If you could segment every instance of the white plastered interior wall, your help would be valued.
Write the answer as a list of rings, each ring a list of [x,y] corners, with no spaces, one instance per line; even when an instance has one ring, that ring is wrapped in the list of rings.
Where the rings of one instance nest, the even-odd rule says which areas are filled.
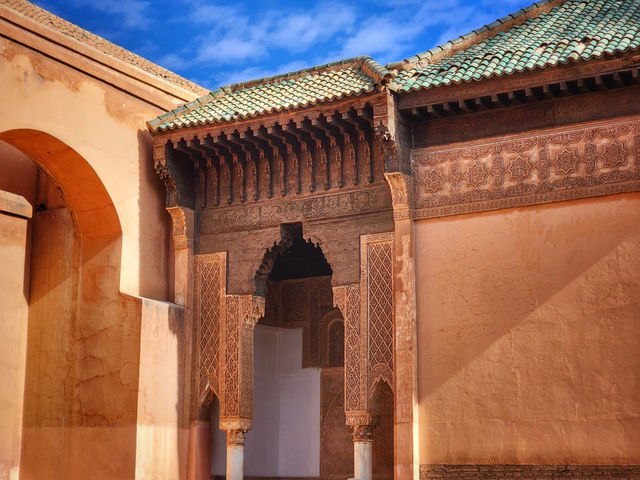
[[[320,427],[320,368],[302,368],[302,329],[284,329],[259,325],[255,329],[254,364],[254,416],[252,430],[247,433],[244,473],[249,476],[319,477]],[[212,472],[218,474],[224,471],[224,458],[213,458]]]

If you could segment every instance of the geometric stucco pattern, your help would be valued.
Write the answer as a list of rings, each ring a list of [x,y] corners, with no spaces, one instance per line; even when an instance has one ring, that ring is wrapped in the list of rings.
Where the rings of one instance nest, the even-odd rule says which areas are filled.
[[[420,480],[494,480],[512,478],[517,478],[533,480],[543,479],[554,480],[568,479],[579,480],[604,479],[640,480],[640,465],[508,465],[484,465],[470,464],[458,465],[437,464],[433,465],[420,465]]]
[[[345,386],[345,409],[347,415],[357,412],[362,412],[366,410],[366,399],[361,387],[361,380],[363,376],[363,368],[361,355],[362,337],[365,332],[361,332],[360,303],[360,284],[354,284],[345,286],[333,287],[334,304],[342,313],[344,320],[345,341],[344,350]]]
[[[220,388],[222,395],[220,399],[221,408],[220,423],[220,428],[226,430],[238,429],[247,430],[251,428],[251,422],[253,415],[253,381],[254,329],[258,319],[264,315],[264,298],[253,295],[225,295],[225,311],[224,328],[221,328],[222,350],[224,354],[221,358],[220,372],[224,371],[224,388]]]
[[[224,314],[224,306],[222,302],[224,295],[224,287],[226,279],[226,253],[222,252],[195,256],[196,284],[196,334],[195,332],[197,351],[196,358],[197,364],[195,373],[197,389],[199,398],[205,398],[207,393],[205,390],[208,382],[213,392],[219,396],[218,380],[219,376],[220,328]]]
[[[264,299],[253,295],[225,295],[226,287],[226,252],[195,256],[196,274],[196,300],[197,327],[196,340],[197,350],[194,367],[195,384],[198,388],[200,403],[207,403],[212,399],[206,385],[217,395],[220,405],[220,427],[226,430],[246,430],[250,428],[253,414],[253,345],[254,327],[260,317],[264,315]]]
[[[605,125],[594,125],[567,130],[501,139],[487,144],[460,145],[443,149],[426,149],[413,153],[413,166],[416,218],[425,218],[575,199],[640,190],[640,122],[638,118]]]
[[[393,308],[392,297],[393,293],[392,284],[392,248],[393,234],[385,234],[361,236],[361,258],[364,276],[363,281],[366,288],[368,343],[368,395],[372,395],[376,382],[384,379],[393,390]]]
[[[333,287],[334,303],[341,311],[344,319],[345,337],[344,354],[345,376],[345,409],[347,424],[354,426],[375,423],[370,403],[373,388],[378,380],[385,380],[393,389],[393,315],[392,292],[392,250],[393,232],[373,235],[361,235],[361,272],[359,284]]]

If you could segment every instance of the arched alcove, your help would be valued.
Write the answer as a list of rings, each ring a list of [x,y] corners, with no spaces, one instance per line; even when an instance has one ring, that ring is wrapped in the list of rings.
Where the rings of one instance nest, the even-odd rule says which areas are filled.
[[[121,242],[121,226],[113,204],[103,184],[89,163],[71,147],[45,132],[25,129],[0,132],[0,141],[3,145],[0,172],[15,172],[19,167],[34,173],[37,189],[31,197],[34,209],[25,250],[24,292],[28,312],[23,341],[26,345],[26,361],[16,368],[15,375],[22,375],[25,383],[22,416],[21,476],[28,478],[65,478],[80,475],[117,476],[122,470],[135,470],[136,423],[138,378],[137,370],[129,367],[138,360],[140,320],[135,301],[119,294]],[[92,462],[106,441],[115,447],[99,462]],[[71,459],[73,452],[86,451],[87,462],[82,466]],[[7,181],[1,188],[10,190],[20,186]],[[5,173],[3,179],[16,177]]]
[[[72,215],[80,237],[83,256],[85,260],[109,245],[120,236],[122,232],[115,208],[102,182],[88,162],[69,146],[47,133],[29,129],[16,129],[0,133],[0,139],[19,150],[33,160],[59,188],[66,204]]]
[[[383,380],[378,380],[373,387],[371,399],[372,410],[378,419],[378,423],[373,431],[374,438],[372,451],[373,473],[374,478],[378,479],[391,480],[394,476],[394,397],[393,392],[389,384]]]
[[[265,295],[265,314],[256,325],[254,335],[254,410],[252,431],[248,432],[245,450],[245,473],[249,476],[294,477],[319,477],[320,459],[321,394],[321,368],[326,362],[326,330],[320,330],[321,321],[333,307],[331,280],[332,270],[319,245],[303,237],[302,224],[284,224],[281,229],[281,239],[265,252],[262,262],[255,276],[256,293]]]

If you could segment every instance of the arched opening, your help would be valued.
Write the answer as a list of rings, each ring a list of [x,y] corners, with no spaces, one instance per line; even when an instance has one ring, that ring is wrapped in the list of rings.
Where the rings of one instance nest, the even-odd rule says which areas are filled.
[[[206,397],[201,403],[198,413],[198,424],[196,429],[191,433],[199,437],[192,444],[197,445],[198,451],[194,453],[197,460],[193,463],[196,470],[194,477],[196,478],[209,479],[224,478],[226,470],[226,436],[225,432],[220,430],[219,426],[220,414],[220,405],[218,397],[208,385]]]
[[[257,292],[265,294],[265,314],[256,325],[254,333],[254,404],[252,429],[247,434],[245,449],[245,475],[251,477],[319,477],[321,460],[322,392],[324,385],[324,371],[327,366],[327,325],[325,321],[328,313],[334,311],[331,281],[332,270],[323,254],[320,246],[303,237],[302,224],[286,224],[282,226],[282,239],[266,252],[263,262],[256,275]]]
[[[376,384],[374,388],[371,401],[372,405],[372,410],[378,419],[378,423],[374,430],[374,438],[372,450],[373,477],[382,480],[392,480],[394,475],[394,397],[392,389],[386,381],[380,380]]]
[[[3,342],[9,342],[7,348],[0,346],[1,351],[17,352],[8,374],[13,382],[22,382],[23,388],[14,389],[9,403],[20,418],[12,418],[21,478],[65,478],[75,476],[119,476],[124,471],[135,470],[137,370],[126,367],[134,364],[139,343],[139,319],[131,302],[119,294],[119,280],[121,228],[114,206],[101,181],[85,159],[63,142],[45,133],[32,130],[14,130],[0,133],[0,190],[24,197],[33,206],[33,217],[26,220],[26,234],[22,240],[21,253],[24,263],[20,272],[14,272],[20,277],[22,306],[15,306],[16,297],[5,277],[0,278],[0,290],[15,302],[10,309],[2,309]],[[18,325],[8,336],[5,326],[9,317]],[[76,462],[73,457],[77,451],[85,451],[85,462]],[[102,452],[105,441],[114,446],[106,458]],[[25,391],[23,399],[14,392]]]

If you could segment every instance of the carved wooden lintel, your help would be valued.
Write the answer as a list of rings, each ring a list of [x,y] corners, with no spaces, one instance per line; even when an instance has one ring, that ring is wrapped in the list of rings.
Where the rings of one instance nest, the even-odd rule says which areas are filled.
[[[390,200],[388,190],[384,183],[375,183],[366,186],[348,189],[338,192],[329,192],[308,197],[262,201],[244,205],[237,205],[203,211],[199,226],[199,233],[213,233],[246,230],[278,225],[284,222],[294,222],[350,216],[387,210],[390,206]]]

